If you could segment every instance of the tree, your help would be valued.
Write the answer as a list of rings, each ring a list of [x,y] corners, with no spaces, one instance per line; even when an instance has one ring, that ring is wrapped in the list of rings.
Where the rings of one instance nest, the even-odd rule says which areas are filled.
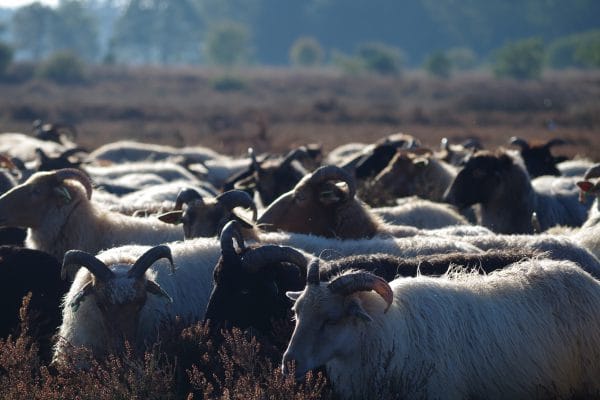
[[[95,61],[99,59],[98,49],[99,51],[97,20],[88,11],[80,1],[70,0],[62,0],[56,11],[56,22],[52,27],[51,31],[52,33],[53,49],[58,50],[71,52],[77,54],[85,60],[90,61]]]
[[[539,78],[541,74],[545,56],[543,44],[542,40],[538,38],[530,38],[508,43],[496,52],[494,71],[498,77],[509,77],[517,79],[530,79]]]
[[[53,26],[56,22],[56,15],[52,8],[45,6],[38,2],[20,8],[16,10],[12,18],[12,27],[15,49],[21,52],[28,58],[34,61],[38,61],[45,57],[53,50],[52,35]]]
[[[398,74],[401,72],[403,61],[402,53],[398,48],[381,43],[375,42],[366,43],[360,44],[357,50],[357,56],[362,62],[366,70],[386,75],[393,75]]]
[[[318,41],[314,38],[310,37],[301,37],[295,41],[290,50],[290,60],[293,65],[305,66],[309,67],[319,65],[323,60],[324,52]]]
[[[0,76],[5,74],[9,65],[11,64],[13,57],[14,52],[12,48],[8,45],[6,43],[0,42]]]
[[[248,62],[251,53],[249,33],[245,25],[231,21],[227,21],[217,24],[208,31],[207,35],[205,52],[208,60],[214,64],[229,67],[242,64]]]
[[[448,78],[450,75],[452,67],[450,60],[444,52],[440,51],[436,51],[429,56],[426,60],[424,65],[426,70],[432,75],[443,78]]]

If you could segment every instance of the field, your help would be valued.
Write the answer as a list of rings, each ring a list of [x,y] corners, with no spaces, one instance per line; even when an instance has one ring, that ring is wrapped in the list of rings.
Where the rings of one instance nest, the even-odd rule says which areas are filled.
[[[400,131],[415,135],[426,145],[436,149],[444,136],[457,143],[469,137],[478,137],[487,148],[505,145],[511,136],[543,140],[557,137],[569,140],[571,145],[555,149],[555,154],[580,155],[600,161],[600,72],[567,71],[546,73],[541,80],[524,82],[495,79],[485,72],[467,73],[444,80],[430,77],[421,72],[409,71],[398,77],[344,75],[332,70],[253,69],[226,73],[215,70],[106,67],[94,67],[85,83],[64,85],[33,79],[15,83],[0,82],[0,125],[2,131],[30,132],[33,119],[73,123],[79,131],[77,142],[89,149],[116,140],[129,139],[180,146],[204,145],[227,154],[244,155],[249,145],[260,151],[284,152],[297,145],[320,142],[326,151],[346,142],[372,142],[386,135]],[[24,323],[22,336],[0,339],[0,398],[47,399],[79,398],[84,399],[331,399],[332,395],[326,380],[318,373],[299,386],[290,378],[283,378],[277,364],[291,327],[281,326],[281,343],[264,343],[247,337],[238,331],[227,333],[221,344],[210,341],[204,325],[170,327],[162,336],[162,343],[141,357],[129,348],[123,355],[92,362],[86,371],[66,368],[57,370],[37,354],[37,344],[31,342],[29,317],[23,312]],[[383,386],[372,398],[392,398]]]
[[[343,75],[333,70],[308,70],[260,69],[239,71],[228,74],[215,70],[105,67],[90,69],[87,83],[62,85],[33,79],[17,84],[0,83],[0,123],[3,131],[29,131],[35,118],[51,121],[66,121],[76,125],[80,133],[79,143],[91,149],[104,143],[124,138],[182,146],[201,144],[229,154],[244,154],[249,145],[264,151],[284,151],[295,145],[311,142],[323,143],[325,151],[349,141],[371,142],[387,134],[400,131],[418,136],[426,145],[437,147],[442,136],[457,141],[470,137],[478,137],[489,147],[506,144],[508,138],[515,135],[533,139],[563,138],[571,140],[574,145],[561,148],[559,153],[569,155],[580,154],[600,160],[599,138],[597,131],[600,126],[600,72],[548,72],[541,80],[524,82],[496,79],[482,72],[459,75],[447,80],[434,79],[420,72],[409,71],[397,78],[388,77]]]

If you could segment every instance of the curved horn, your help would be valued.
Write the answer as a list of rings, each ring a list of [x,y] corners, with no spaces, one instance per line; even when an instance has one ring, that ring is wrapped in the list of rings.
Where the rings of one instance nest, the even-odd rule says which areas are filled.
[[[258,272],[264,265],[273,263],[288,262],[305,269],[307,264],[307,261],[303,254],[291,247],[275,245],[265,245],[258,248],[250,250],[243,254],[241,258],[243,267],[251,272]]]
[[[68,275],[72,276],[72,266],[82,266],[89,270],[98,280],[105,282],[112,278],[114,275],[112,271],[100,260],[91,254],[80,250],[70,250],[65,253],[61,269],[61,279],[66,279]]]
[[[84,148],[80,147],[76,147],[65,150],[62,154],[58,157],[65,160],[74,155],[78,153],[87,153],[87,152]]]
[[[253,200],[247,192],[239,190],[231,190],[218,195],[215,199],[230,211],[237,207],[248,208],[252,210],[252,220],[256,222],[257,216],[257,208]]]
[[[521,138],[514,136],[510,138],[509,142],[511,145],[515,145],[521,147],[521,150],[528,150],[530,146],[529,147],[529,143],[525,140]]]
[[[174,210],[181,210],[183,205],[183,204],[187,204],[193,201],[198,201],[203,202],[202,197],[198,191],[192,188],[186,188],[182,190],[181,189],[176,198],[175,206]]]
[[[600,177],[600,164],[596,164],[588,169],[585,174],[584,177],[585,180],[588,180],[594,178]]]
[[[82,171],[78,169],[72,168],[66,168],[64,169],[57,170],[54,174],[57,180],[62,181],[70,179],[75,180],[81,183],[84,187],[86,191],[87,198],[91,200],[92,192],[92,184],[90,179],[87,174]]]
[[[239,257],[233,245],[233,239],[235,239],[240,249],[244,249],[245,246],[240,224],[238,221],[232,220],[227,223],[224,227],[221,232],[220,242],[221,248],[221,253],[225,261],[239,258]]]
[[[340,276],[328,284],[328,288],[334,293],[346,296],[358,291],[365,291],[372,290],[379,294],[387,303],[386,312],[393,301],[393,291],[386,280],[369,272],[359,271]]]
[[[313,259],[312,259],[308,267],[307,272],[307,284],[316,285],[320,284],[320,277],[319,266],[320,260],[319,258],[315,258]]]
[[[308,151],[304,148],[300,147],[292,150],[289,152],[287,154],[282,161],[281,165],[283,166],[290,163],[295,160],[301,157],[309,157]]]
[[[160,259],[165,258],[169,260],[171,267],[171,272],[174,273],[175,271],[171,250],[168,246],[164,245],[160,245],[151,248],[142,255],[138,259],[134,264],[128,273],[128,277],[138,278],[142,277],[145,273],[149,267],[151,267],[154,263]]]
[[[547,142],[544,146],[548,148],[559,145],[565,145],[570,143],[566,140],[559,138],[554,138]]]
[[[356,185],[353,177],[345,170],[337,166],[331,165],[321,167],[314,171],[310,177],[306,182],[308,184],[317,184],[325,181],[332,180],[339,180],[345,182],[348,186],[349,191],[348,198],[354,198],[356,191]]]

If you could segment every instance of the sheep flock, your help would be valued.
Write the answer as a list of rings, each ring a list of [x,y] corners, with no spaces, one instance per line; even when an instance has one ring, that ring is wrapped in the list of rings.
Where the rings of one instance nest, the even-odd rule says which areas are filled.
[[[234,334],[256,345],[256,355],[272,368],[272,387],[288,384],[306,394],[295,398],[374,399],[517,399],[600,398],[600,163],[584,158],[567,159],[552,153],[569,142],[556,137],[540,143],[508,136],[504,148],[486,148],[475,139],[458,144],[443,140],[437,148],[425,147],[417,137],[404,133],[388,135],[373,143],[348,143],[326,152],[314,142],[290,149],[286,154],[260,153],[251,148],[242,156],[224,155],[200,145],[181,148],[122,140],[92,150],[79,147],[75,130],[36,121],[34,133],[0,133],[0,280],[3,311],[0,317],[0,383],[14,385],[17,379],[5,348],[19,338],[30,337],[42,382],[97,370],[100,360],[143,358],[145,367],[131,367],[136,381],[145,379],[149,351],[164,350],[173,370],[179,369],[172,349],[182,349],[191,332],[202,332],[203,360],[213,346],[226,363],[200,374],[195,366],[179,366],[185,372],[172,380],[191,382],[167,396],[173,398],[243,398],[221,388],[231,383],[236,363],[225,352],[235,347]],[[275,398],[260,389],[255,398]],[[139,398],[164,397],[156,393],[139,394]]]

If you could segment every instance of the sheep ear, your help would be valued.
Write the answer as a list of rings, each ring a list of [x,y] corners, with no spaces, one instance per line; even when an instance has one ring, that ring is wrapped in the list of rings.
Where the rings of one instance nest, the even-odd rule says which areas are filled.
[[[53,192],[59,196],[64,202],[66,204],[70,203],[72,201],[72,197],[70,193],[66,187],[62,185],[59,185],[53,188]]]
[[[86,296],[90,294],[93,288],[93,285],[91,281],[90,281],[76,294],[70,304],[70,306],[73,312],[76,312],[79,308],[81,303],[85,298]]]
[[[160,297],[164,297],[165,298],[172,304],[173,300],[169,295],[169,294],[162,289],[158,284],[152,281],[148,280],[147,282],[146,280],[146,290],[150,293],[154,294]]]
[[[429,160],[427,158],[423,157],[419,157],[419,158],[414,159],[412,163],[417,167],[421,168],[425,167],[429,164]]]
[[[181,210],[175,210],[173,211],[167,212],[158,216],[157,218],[161,221],[167,223],[176,225],[182,223],[182,219],[183,211]]]
[[[588,181],[579,181],[575,184],[584,192],[589,192],[593,189],[594,185],[592,182]]]
[[[366,312],[361,305],[357,299],[351,300],[346,309],[346,313],[348,316],[352,316],[357,318],[367,323],[374,321],[372,319]]]
[[[287,290],[286,295],[290,300],[295,301],[299,298],[302,293],[302,291],[288,291]]]

